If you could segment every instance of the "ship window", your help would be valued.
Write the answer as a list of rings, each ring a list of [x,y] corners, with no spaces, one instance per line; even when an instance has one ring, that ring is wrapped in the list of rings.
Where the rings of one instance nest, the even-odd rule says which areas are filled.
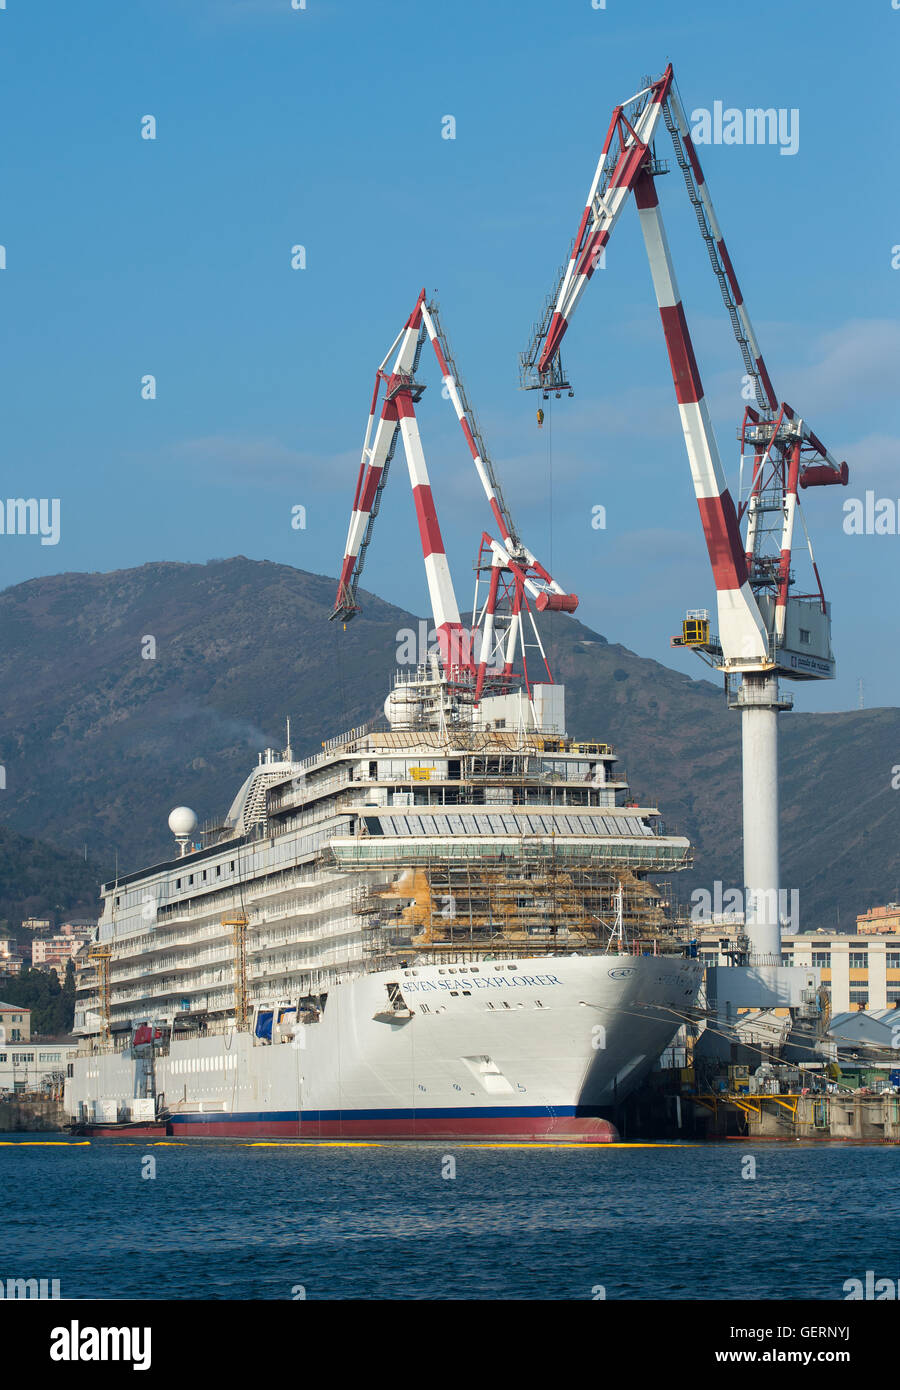
[[[234,872],[235,868],[235,861],[230,861],[229,868],[230,872]]]
[[[470,996],[471,994],[471,990],[467,990],[463,989],[462,994],[466,996]]]
[[[190,875],[188,880],[189,884],[190,885],[194,883],[194,875]]]
[[[175,885],[177,890],[181,888],[182,884],[182,880],[180,878],[176,879],[176,885]]]
[[[457,990],[452,990],[451,992],[450,990],[451,997],[458,997],[459,995],[459,991]]]
[[[799,630],[799,637],[801,642],[805,644],[810,644],[810,630],[801,628]]]
[[[205,869],[202,873],[202,880],[205,881],[207,880],[207,872]]]
[[[216,875],[218,878],[221,874],[221,866],[217,864],[216,869]]]
[[[369,769],[368,774],[370,778],[377,778],[377,761],[370,761],[368,765]]]

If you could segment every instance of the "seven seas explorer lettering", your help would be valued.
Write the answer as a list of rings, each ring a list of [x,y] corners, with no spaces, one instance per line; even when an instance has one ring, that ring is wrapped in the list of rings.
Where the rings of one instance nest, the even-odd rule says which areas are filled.
[[[557,976],[543,975],[531,977],[525,976],[505,976],[497,975],[478,979],[459,976],[451,980],[428,981],[424,980],[416,982],[404,981],[402,988],[404,993],[440,989],[451,990],[460,988],[469,989],[475,988],[560,985],[560,981]]]

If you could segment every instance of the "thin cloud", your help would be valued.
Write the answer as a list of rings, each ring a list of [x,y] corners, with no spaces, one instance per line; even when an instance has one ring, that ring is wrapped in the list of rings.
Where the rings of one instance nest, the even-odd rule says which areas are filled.
[[[886,495],[896,498],[900,497],[900,437],[884,434],[873,433],[854,443],[848,443],[838,451],[839,458],[847,460],[850,468],[850,478],[849,493],[856,495],[853,487],[879,486],[888,490]]]
[[[356,479],[359,462],[359,453],[350,451],[325,456],[294,449],[276,438],[220,435],[210,435],[180,442],[174,446],[175,457],[191,467],[208,471],[211,481],[219,481],[229,485],[236,481],[252,480],[254,484],[276,488],[301,482],[322,491],[351,491]]]

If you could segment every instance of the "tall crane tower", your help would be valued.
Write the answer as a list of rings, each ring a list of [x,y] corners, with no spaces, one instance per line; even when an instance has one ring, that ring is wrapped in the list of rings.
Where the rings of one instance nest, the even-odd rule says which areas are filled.
[[[668,353],[686,448],[716,590],[719,633],[713,633],[705,612],[690,613],[673,645],[690,647],[723,674],[729,706],[742,712],[745,921],[753,964],[778,964],[780,957],[777,713],[793,703],[780,689],[779,680],[832,679],[835,669],[830,636],[830,613],[800,506],[799,495],[806,488],[848,482],[848,464],[836,460],[808,425],[774,390],[720,227],[669,64],[658,80],[645,79],[641,89],[614,110],[570,253],[521,361],[521,386],[550,395],[573,394],[559,352],[568,326],[630,194],[637,208]],[[748,480],[735,505],[727,483],[708,410],[659,207],[656,181],[669,167],[656,157],[654,140],[661,119],[665,124],[756,400],[745,408],[740,430],[741,477]],[[812,577],[807,593],[795,591],[795,530],[798,519],[805,532]]]
[[[331,618],[348,622],[359,612],[358,587],[396,444],[402,440],[410,477],[444,684],[455,699],[477,707],[483,694],[507,695],[521,673],[529,699],[531,691],[526,649],[537,648],[548,684],[554,683],[531,609],[574,612],[578,597],[565,591],[524,544],[507,505],[444,332],[436,302],[427,303],[423,288],[412,312],[377,369],[336,598]],[[451,402],[483,488],[500,540],[482,532],[471,625],[462,622],[445,549],[415,411],[426,385],[416,378],[425,340],[432,344],[446,397]]]

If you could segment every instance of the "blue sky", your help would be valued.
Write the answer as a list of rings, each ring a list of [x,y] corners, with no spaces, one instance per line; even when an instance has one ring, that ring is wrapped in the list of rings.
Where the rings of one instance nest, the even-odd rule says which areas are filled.
[[[28,536],[0,537],[0,585],[66,570],[112,570],[158,559],[196,561],[238,553],[336,575],[342,552],[374,371],[424,285],[438,292],[444,321],[512,509],[529,545],[582,600],[578,616],[611,639],[698,676],[705,670],[668,647],[686,606],[712,605],[713,594],[646,260],[633,207],[626,210],[568,336],[566,361],[577,395],[552,404],[552,429],[536,430],[536,396],[518,391],[517,360],[574,232],[612,108],[672,59],[685,107],[773,107],[799,111],[799,150],[720,144],[701,149],[705,172],[777,390],[851,468],[851,487],[811,492],[806,512],[833,613],[839,679],[795,692],[798,709],[854,708],[862,678],[867,706],[894,704],[900,664],[895,596],[900,535],[846,536],[841,505],[848,496],[900,497],[900,327],[892,246],[900,244],[900,196],[892,172],[900,122],[889,82],[900,47],[900,12],[888,1],[735,5],[625,0],[438,5],[315,0],[294,11],[289,0],[8,0],[0,15],[0,238],[8,259],[0,283],[4,496],[60,497],[62,530],[55,547]],[[677,170],[660,184],[664,213],[722,453],[735,481],[742,367]],[[423,357],[422,435],[461,604],[469,602],[476,541],[490,518],[432,361]],[[363,581],[388,600],[424,612],[427,600],[405,467],[398,453]],[[157,400],[140,398],[144,373],[157,377]],[[141,117],[156,117],[157,140],[141,140]],[[292,245],[306,247],[306,270],[291,269]],[[306,530],[291,529],[293,506],[307,507]],[[443,116],[456,117],[456,140],[441,139]],[[590,526],[595,505],[606,507],[607,529]]]

